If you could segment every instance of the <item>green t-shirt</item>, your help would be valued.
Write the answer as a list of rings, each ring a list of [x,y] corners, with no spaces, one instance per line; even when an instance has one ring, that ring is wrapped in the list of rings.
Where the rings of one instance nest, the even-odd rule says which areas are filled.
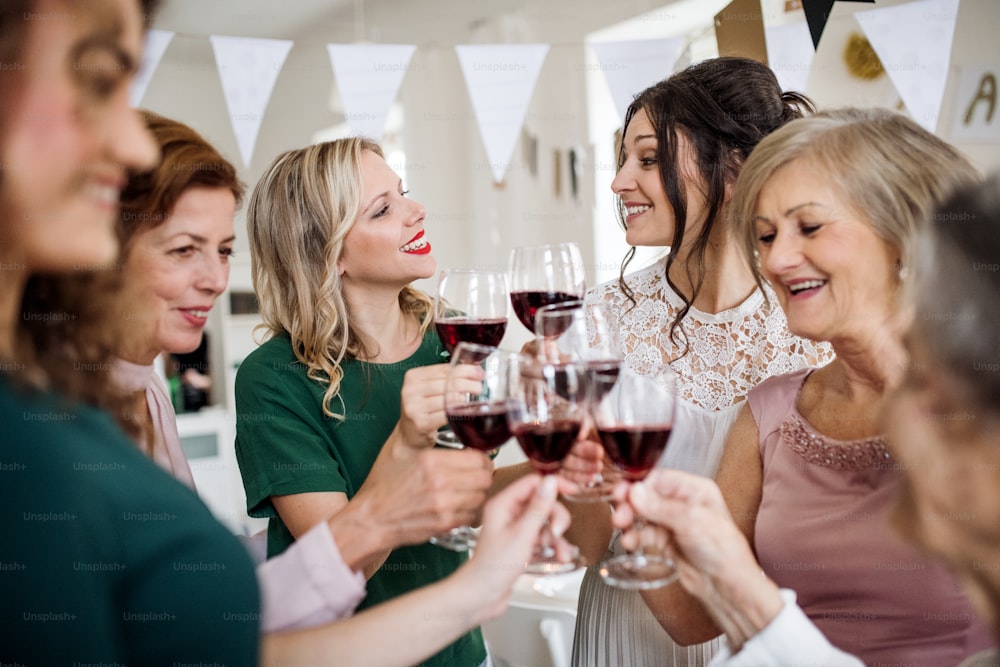
[[[241,543],[216,521],[197,496],[143,455],[103,413],[48,394],[21,391],[0,375],[0,516],[0,659],[1,663],[52,667],[90,664],[125,665],[184,664],[256,665],[260,622],[258,592],[253,565]]]
[[[252,516],[269,518],[268,556],[281,554],[294,540],[271,503],[271,496],[315,492],[344,492],[350,500],[363,484],[379,452],[400,418],[402,380],[407,369],[443,362],[443,347],[432,329],[426,333],[419,349],[409,358],[394,364],[376,364],[347,359],[342,365],[343,375],[339,397],[332,402],[333,411],[347,415],[343,422],[323,415],[322,406],[325,385],[309,379],[305,367],[295,359],[288,336],[274,337],[249,354],[240,365],[236,379],[237,436],[236,451],[247,498],[248,511]],[[428,544],[396,548],[367,583],[367,596],[358,609],[367,608],[448,576],[460,566],[467,556]],[[481,634],[477,628],[423,664],[439,667],[476,667],[486,658]]]

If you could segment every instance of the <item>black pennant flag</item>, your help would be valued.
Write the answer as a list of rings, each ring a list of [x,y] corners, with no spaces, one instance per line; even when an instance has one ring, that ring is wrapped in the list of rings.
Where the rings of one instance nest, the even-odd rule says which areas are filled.
[[[814,49],[818,47],[819,42],[833,6],[836,0],[802,0],[802,4],[814,46]],[[875,0],[847,0],[853,2],[864,2],[874,4]]]

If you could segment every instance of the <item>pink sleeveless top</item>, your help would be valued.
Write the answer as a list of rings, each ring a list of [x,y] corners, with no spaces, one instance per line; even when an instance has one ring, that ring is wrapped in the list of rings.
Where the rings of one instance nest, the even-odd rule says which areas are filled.
[[[980,620],[955,579],[942,567],[898,536],[888,521],[902,474],[882,438],[842,442],[821,436],[801,416],[796,407],[798,392],[810,372],[809,368],[768,379],[748,394],[748,403],[759,430],[763,472],[762,497],[753,537],[759,561],[765,573],[781,587],[795,589],[802,610],[838,648],[860,657],[866,664],[955,665],[966,657],[992,644],[988,629]]]

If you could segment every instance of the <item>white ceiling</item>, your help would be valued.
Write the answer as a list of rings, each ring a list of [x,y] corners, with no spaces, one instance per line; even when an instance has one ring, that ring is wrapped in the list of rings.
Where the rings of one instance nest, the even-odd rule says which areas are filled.
[[[527,19],[542,32],[560,36],[571,26],[572,32],[596,30],[669,4],[673,0],[283,0],[164,0],[152,27],[175,32],[180,36],[204,37],[212,34],[287,39],[320,34],[332,41],[363,41],[425,44],[433,42],[452,43],[475,35],[478,28],[499,17],[514,15]],[[528,39],[539,39],[540,35],[524,35]]]
[[[330,15],[353,5],[353,0],[286,0],[280,3],[273,0],[164,0],[154,20],[153,27],[173,31],[182,35],[205,36],[214,34],[256,37],[291,38],[315,21],[321,21]]]

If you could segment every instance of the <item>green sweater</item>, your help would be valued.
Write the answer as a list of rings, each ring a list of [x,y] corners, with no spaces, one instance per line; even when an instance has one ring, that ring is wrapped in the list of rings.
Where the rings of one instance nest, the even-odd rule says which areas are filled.
[[[0,659],[2,663],[52,667],[90,664],[151,665],[198,664],[255,665],[258,646],[259,604],[254,569],[242,545],[215,520],[196,495],[150,461],[101,413],[50,395],[23,392],[0,375],[0,507]]]
[[[271,557],[284,551],[294,540],[272,505],[271,496],[315,492],[342,492],[352,499],[364,482],[380,450],[399,420],[403,377],[407,369],[444,362],[442,346],[433,330],[427,332],[419,349],[410,357],[395,364],[375,364],[351,360],[344,361],[340,395],[343,405],[335,398],[331,408],[346,415],[344,422],[325,417],[321,408],[325,386],[308,378],[305,367],[295,359],[288,336],[272,338],[248,355],[239,368],[236,380],[237,431],[236,451],[246,493],[248,510],[252,516],[269,517],[268,552]],[[396,548],[367,583],[367,596],[358,609],[367,608],[448,576],[462,564],[467,556],[427,544]],[[487,657],[479,629],[467,634],[424,664],[438,667],[477,667]]]

